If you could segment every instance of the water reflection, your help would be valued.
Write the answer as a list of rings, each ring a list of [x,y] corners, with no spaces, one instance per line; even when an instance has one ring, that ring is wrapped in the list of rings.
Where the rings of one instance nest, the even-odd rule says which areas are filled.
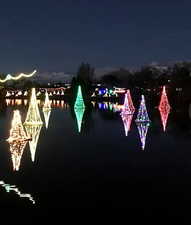
[[[49,99],[49,97],[47,92],[46,90],[45,99],[45,100],[43,108],[43,112],[45,120],[45,122],[46,130],[48,128],[49,120],[51,112],[51,103]]]
[[[125,131],[125,136],[128,136],[128,132],[130,131],[131,124],[133,116],[134,115],[129,115],[122,113],[121,112],[121,116],[123,123]]]
[[[6,99],[5,102],[6,106],[18,106],[22,105],[27,106],[28,102],[28,100],[26,99]],[[51,106],[51,107],[56,108],[61,108],[68,109],[69,106],[68,103],[67,103],[63,100],[50,100]],[[39,99],[37,101],[38,105],[43,106],[44,102]]]
[[[14,191],[20,198],[27,198],[33,203],[31,204],[35,204],[35,201],[31,195],[26,193],[21,193],[21,191],[14,185],[7,184],[3,181],[0,181],[0,184],[6,191],[8,194],[10,191]]]
[[[143,151],[145,148],[146,138],[149,126],[150,126],[150,122],[137,122],[137,124],[136,122],[137,126],[141,142],[141,145]]]
[[[24,150],[29,139],[26,134],[23,127],[21,120],[20,112],[17,110],[16,109],[13,113],[12,125],[10,131],[10,135],[8,139],[7,140],[10,146],[11,158],[12,158],[13,166],[13,170],[14,170],[18,171],[19,169],[22,156]]]
[[[35,155],[38,142],[42,126],[43,125],[24,125],[26,130],[27,136],[31,138],[31,140],[29,140],[29,144],[31,156],[32,162],[36,161],[35,160]]]
[[[83,108],[79,109],[81,108],[77,109],[75,107],[74,111],[76,116],[76,118],[78,129],[79,134],[81,132],[81,128],[84,114],[85,110],[85,108]]]
[[[43,112],[45,121],[45,126],[47,130],[48,128],[49,122],[51,111],[52,110],[44,109],[43,108]]]

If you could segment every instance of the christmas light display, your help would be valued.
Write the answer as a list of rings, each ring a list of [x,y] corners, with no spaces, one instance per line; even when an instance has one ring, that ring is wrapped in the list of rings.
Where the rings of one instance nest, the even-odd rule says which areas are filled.
[[[144,95],[141,96],[141,101],[137,116],[137,117],[135,121],[138,122],[150,122],[150,119],[149,119],[146,107]]]
[[[10,137],[6,140],[9,142],[16,140],[23,140],[27,139],[27,136],[25,132],[22,124],[21,117],[19,110],[14,110],[13,112],[13,116],[10,132]]]
[[[24,125],[42,125],[43,123],[41,119],[39,111],[38,104],[36,97],[36,93],[35,88],[32,88],[32,92],[30,101],[28,110],[26,118]]]
[[[10,142],[9,143],[10,147],[11,157],[13,165],[13,169],[14,171],[18,171],[20,167],[21,159],[25,148],[28,140],[27,139],[25,140],[17,140]]]
[[[18,80],[22,78],[23,77],[24,77],[28,78],[33,76],[37,71],[35,70],[30,74],[26,74],[22,73],[17,76],[13,76],[10,74],[7,75],[5,79],[0,79],[0,83],[4,83],[9,80]]]
[[[149,125],[150,127],[150,122],[137,122],[137,124],[136,122],[139,133],[140,138],[142,146],[142,150],[146,149],[145,148],[146,136],[148,131]]]
[[[12,160],[13,164],[13,170],[14,170],[18,171],[19,169],[22,156],[24,150],[28,140],[29,140],[24,130],[21,120],[21,118],[19,110],[15,110],[13,116],[12,123],[10,131],[10,135],[8,139],[6,140],[9,142],[11,155]]]
[[[75,109],[78,109],[85,108],[85,106],[82,94],[81,87],[79,84],[78,88],[76,100],[74,106]]]
[[[74,110],[76,117],[78,129],[79,134],[81,131],[81,127],[83,119],[84,111],[85,113],[85,108],[80,108],[76,109],[76,107]]]
[[[42,125],[24,125],[25,127],[25,131],[26,129],[27,136],[31,138],[31,140],[29,140],[29,144],[31,155],[32,162],[36,161],[35,160],[35,155],[38,142]]]
[[[164,85],[163,88],[160,101],[159,107],[158,107],[160,112],[161,118],[162,123],[164,132],[165,132],[166,128],[166,126],[168,118],[170,111],[170,107],[171,109],[166,92],[166,89]]]
[[[11,96],[11,94],[8,90],[5,97],[7,97]]]
[[[125,98],[122,111],[124,112],[122,113],[130,114],[134,114],[135,110],[132,100],[130,92],[130,90],[127,90],[127,93],[125,94]]]
[[[31,204],[35,204],[35,201],[31,195],[26,193],[21,193],[21,191],[14,185],[7,184],[3,181],[0,181],[0,184],[6,191],[8,194],[10,191],[14,191],[20,198],[27,198],[33,203]]]
[[[133,116],[134,115],[129,114],[129,115],[121,113],[121,117],[124,125],[125,132],[125,136],[128,136],[128,132],[130,131],[131,124]]]
[[[43,110],[50,110],[51,109],[51,105],[47,91],[46,90],[45,96],[45,100],[43,108]]]

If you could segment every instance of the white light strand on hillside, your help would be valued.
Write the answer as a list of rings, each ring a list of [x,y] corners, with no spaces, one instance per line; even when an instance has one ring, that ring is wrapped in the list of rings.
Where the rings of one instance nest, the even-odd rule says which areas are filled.
[[[28,78],[33,76],[37,71],[35,70],[30,74],[26,74],[22,73],[17,76],[15,76],[15,77],[10,74],[7,75],[5,79],[0,79],[0,83],[4,83],[9,80],[18,80],[23,77],[24,77]]]

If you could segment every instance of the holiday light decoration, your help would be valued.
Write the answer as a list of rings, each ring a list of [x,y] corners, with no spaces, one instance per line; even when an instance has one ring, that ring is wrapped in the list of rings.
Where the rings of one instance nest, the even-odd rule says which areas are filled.
[[[149,125],[150,127],[150,122],[137,122],[137,124],[136,122],[139,133],[140,138],[142,146],[142,150],[146,149],[145,148],[146,136],[148,131]]]
[[[133,104],[130,92],[130,90],[127,90],[127,93],[125,94],[125,98],[122,111],[123,113],[124,115],[124,113],[127,114],[134,114],[135,110],[135,108]]]
[[[41,119],[39,111],[38,104],[36,97],[36,93],[35,88],[32,88],[32,92],[30,101],[28,110],[26,118],[24,125],[42,125],[43,123]]]
[[[35,160],[35,155],[38,142],[42,125],[24,125],[27,135],[27,136],[31,138],[29,141],[29,144],[31,156],[32,162],[36,161]]]
[[[96,95],[94,91],[93,94],[92,93],[91,97],[96,97]]]
[[[27,143],[27,142],[29,139],[26,134],[23,127],[19,110],[15,110],[13,115],[12,124],[10,131],[10,135],[8,139],[7,140],[10,146],[11,157],[12,159],[13,165],[13,169],[17,171],[19,170],[21,160],[23,152]]]
[[[22,73],[17,76],[13,76],[10,74],[7,75],[5,79],[0,79],[0,83],[5,83],[6,81],[13,80],[18,80],[22,78],[23,77],[24,77],[28,78],[33,76],[37,71],[35,70],[30,74],[26,74]]]
[[[21,116],[19,110],[14,110],[13,112],[13,116],[10,132],[10,137],[6,140],[9,142],[11,142],[20,139],[18,140],[23,140],[27,139],[27,136],[24,130],[21,120]]]
[[[11,96],[11,94],[8,90],[5,97],[7,97]]]
[[[17,140],[10,142],[9,143],[10,147],[11,157],[13,165],[13,169],[14,171],[18,171],[19,170],[22,156],[27,143],[27,139],[25,140]]]
[[[14,191],[20,198],[27,198],[33,203],[31,204],[35,204],[35,201],[31,195],[26,193],[21,193],[21,191],[15,186],[17,185],[13,185],[7,184],[3,181],[0,181],[0,185],[5,189],[8,194],[10,191]]]
[[[78,89],[76,100],[74,106],[75,109],[84,109],[85,107],[85,106],[82,94],[81,87],[79,84]]]
[[[144,95],[141,96],[141,101],[137,116],[137,117],[135,121],[138,122],[150,122],[150,119],[149,119],[146,107]]]
[[[166,89],[164,85],[163,88],[160,101],[159,107],[158,107],[160,112],[162,124],[163,125],[163,129],[164,133],[166,129],[166,126],[168,118],[170,111],[170,107],[171,109],[166,92]]]
[[[46,130],[48,128],[49,120],[51,112],[51,103],[49,99],[49,97],[47,92],[46,90],[45,96],[45,100],[43,108],[43,112],[45,120],[45,122]]]
[[[18,96],[21,96],[22,95],[22,91],[19,91],[18,94]]]
[[[46,90],[45,96],[45,100],[43,108],[45,110],[50,110],[51,109],[51,105],[47,91]]]
[[[128,132],[130,131],[131,124],[133,116],[132,114],[128,114],[130,115],[123,113],[121,113],[121,117],[124,125],[125,132],[125,136],[128,136]]]
[[[78,129],[79,134],[81,131],[81,127],[83,119],[84,111],[85,113],[85,108],[74,108],[74,110],[76,117]]]

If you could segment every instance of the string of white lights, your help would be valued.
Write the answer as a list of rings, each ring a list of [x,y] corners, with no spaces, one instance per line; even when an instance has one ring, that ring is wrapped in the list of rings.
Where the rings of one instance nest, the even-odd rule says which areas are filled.
[[[0,79],[0,83],[4,83],[9,80],[18,80],[23,77],[27,77],[28,78],[33,76],[37,71],[38,70],[34,70],[32,73],[28,74],[26,74],[22,73],[17,76],[13,76],[10,74],[7,75],[5,79]]]

